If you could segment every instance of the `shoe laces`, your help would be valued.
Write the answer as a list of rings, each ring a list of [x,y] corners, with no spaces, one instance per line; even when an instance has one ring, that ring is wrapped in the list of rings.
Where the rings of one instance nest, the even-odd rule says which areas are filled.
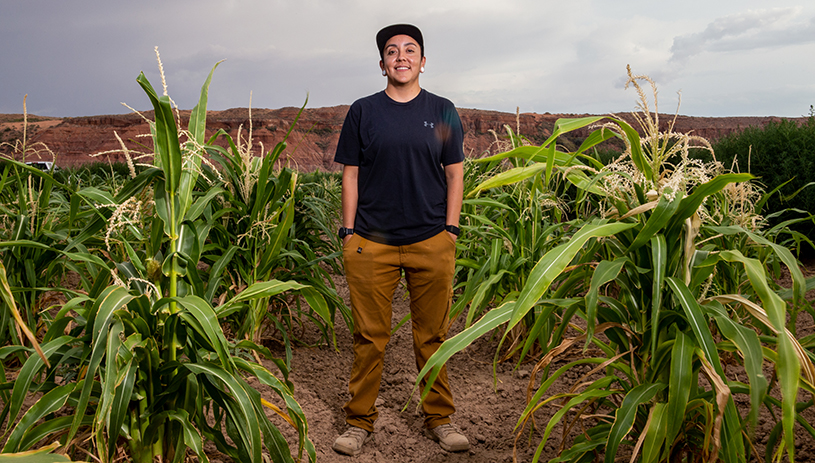
[[[356,440],[363,441],[368,436],[369,432],[361,428],[352,426],[343,435]]]
[[[454,425],[447,423],[434,428],[435,433],[441,438],[445,438],[449,435],[455,433],[459,433],[458,429]]]

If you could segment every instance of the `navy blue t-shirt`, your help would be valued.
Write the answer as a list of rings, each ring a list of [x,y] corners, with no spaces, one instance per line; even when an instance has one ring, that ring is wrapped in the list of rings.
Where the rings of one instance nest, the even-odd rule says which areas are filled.
[[[342,164],[359,166],[359,198],[354,227],[356,233],[369,240],[390,245],[404,245],[419,242],[440,233],[445,226],[447,189],[444,166],[463,161],[463,133],[460,119],[452,102],[422,89],[418,96],[406,103],[395,102],[383,91],[358,100],[351,106],[344,122],[334,161]]]

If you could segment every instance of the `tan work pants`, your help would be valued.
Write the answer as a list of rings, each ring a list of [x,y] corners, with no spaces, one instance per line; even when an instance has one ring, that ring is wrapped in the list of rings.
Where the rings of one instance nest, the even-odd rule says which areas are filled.
[[[344,406],[347,424],[371,431],[379,413],[375,406],[382,376],[384,349],[390,338],[393,296],[404,268],[410,299],[414,349],[418,371],[423,368],[427,360],[445,340],[452,297],[452,281],[455,265],[455,242],[447,232],[443,232],[422,242],[401,246],[393,246],[372,242],[354,234],[343,248],[343,258],[350,294],[354,327],[354,360],[349,384],[350,400]],[[426,427],[431,428],[451,422],[449,417],[455,410],[445,368],[439,375],[423,404]]]

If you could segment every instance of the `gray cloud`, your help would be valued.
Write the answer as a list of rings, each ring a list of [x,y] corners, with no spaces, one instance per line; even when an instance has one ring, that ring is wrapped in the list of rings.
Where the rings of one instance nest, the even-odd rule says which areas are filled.
[[[800,8],[776,8],[768,10],[754,10],[718,18],[708,25],[703,31],[676,37],[671,48],[671,62],[686,63],[688,59],[705,51],[715,52],[749,50],[766,47],[776,47],[815,42],[815,18],[807,22],[794,22],[800,18]]]

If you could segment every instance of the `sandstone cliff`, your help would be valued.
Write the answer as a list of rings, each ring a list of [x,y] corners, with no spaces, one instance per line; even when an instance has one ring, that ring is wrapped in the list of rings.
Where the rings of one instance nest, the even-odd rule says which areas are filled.
[[[149,152],[150,139],[143,135],[150,133],[148,125],[138,114],[94,116],[58,119],[29,117],[29,144],[40,143],[48,147],[56,156],[57,166],[69,166],[95,161],[125,161],[114,132],[124,141],[128,149],[137,152]],[[316,170],[335,171],[340,167],[333,163],[333,156],[348,105],[333,107],[306,109],[292,131],[281,161],[304,171]],[[465,151],[468,156],[478,157],[493,148],[495,137],[491,131],[504,136],[506,124],[535,143],[540,143],[550,135],[555,121],[562,117],[583,117],[587,114],[573,114],[563,115],[526,113],[518,115],[508,113],[470,109],[459,109],[465,134]],[[296,116],[298,108],[252,109],[252,130],[253,152],[258,154],[269,150],[284,138]],[[689,132],[713,140],[751,126],[763,126],[779,117],[726,117],[720,118],[679,116],[673,130],[684,133]],[[222,129],[236,139],[240,127],[242,139],[246,139],[250,123],[248,108],[236,108],[222,111],[209,111],[207,120],[208,136]],[[0,141],[11,142],[21,137],[21,115],[8,115],[0,119]],[[590,131],[586,129],[570,134],[560,142],[577,146]],[[182,126],[186,126],[190,111],[181,111]],[[43,160],[51,160],[50,153],[42,151],[38,156]],[[666,126],[672,116],[662,115],[661,122]],[[145,117],[152,118],[152,112],[144,112]],[[8,153],[10,147],[6,144],[3,151]],[[226,145],[222,138],[218,144]],[[630,121],[630,116],[620,115]],[[104,153],[93,158],[95,153]]]

